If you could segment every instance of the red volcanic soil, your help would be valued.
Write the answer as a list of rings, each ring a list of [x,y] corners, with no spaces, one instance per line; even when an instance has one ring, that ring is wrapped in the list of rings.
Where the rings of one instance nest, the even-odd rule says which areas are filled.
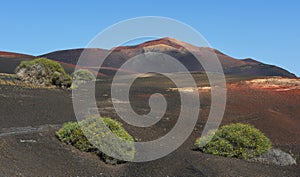
[[[188,44],[172,38],[167,37],[165,38],[164,38],[148,41],[141,44],[140,44],[133,46],[124,46],[116,47],[115,50],[118,51],[132,49],[134,49],[148,47],[159,45],[164,45],[172,47],[175,49],[182,49],[188,45],[191,46],[193,46]],[[196,48],[194,45],[193,48]]]
[[[300,145],[300,108],[300,89],[292,89],[295,87],[282,86],[282,88],[278,87],[272,88],[263,88],[256,85],[246,85],[241,83],[239,84],[230,84],[227,86],[228,90],[228,95],[227,110],[228,114],[233,116],[223,119],[226,121],[246,122],[254,125],[261,130],[271,138],[274,144],[289,144]]]

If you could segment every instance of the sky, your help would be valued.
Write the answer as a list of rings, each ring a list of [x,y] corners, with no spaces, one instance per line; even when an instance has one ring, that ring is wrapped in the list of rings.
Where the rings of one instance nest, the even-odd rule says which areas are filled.
[[[34,55],[38,55],[57,50],[76,48],[83,48],[100,32],[117,22],[132,18],[143,16],[161,16],[175,19],[189,25],[201,33],[211,46],[235,58],[252,58],[268,64],[273,64],[284,68],[300,76],[300,57],[296,54],[300,48],[300,1],[296,0],[282,1],[267,0],[263,1],[259,0],[246,1],[232,0],[220,1],[212,0],[206,1],[196,0],[174,1],[176,0],[126,1],[122,0],[118,1],[114,0],[106,1],[81,1],[53,0],[49,1],[29,0],[24,1],[14,0],[1,0],[0,13],[0,51],[8,51]]]

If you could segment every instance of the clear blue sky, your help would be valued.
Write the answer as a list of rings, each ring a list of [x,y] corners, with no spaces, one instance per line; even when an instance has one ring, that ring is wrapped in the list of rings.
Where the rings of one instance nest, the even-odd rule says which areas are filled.
[[[188,24],[200,32],[208,41],[212,47],[216,48],[229,55],[238,58],[245,58],[250,57],[266,63],[278,65],[300,76],[300,58],[298,53],[300,49],[300,1],[275,1],[271,0],[267,1],[255,0],[247,1],[218,1],[210,0],[203,1],[199,0],[169,1],[158,0],[144,1],[126,1],[122,0],[118,1],[113,0],[107,1],[71,1],[53,0],[49,1],[29,0],[24,1],[12,0],[2,0],[0,8],[0,50],[17,52],[36,55],[45,53],[56,50],[84,47],[95,35],[109,26],[119,21],[140,16],[163,16],[173,18]]]

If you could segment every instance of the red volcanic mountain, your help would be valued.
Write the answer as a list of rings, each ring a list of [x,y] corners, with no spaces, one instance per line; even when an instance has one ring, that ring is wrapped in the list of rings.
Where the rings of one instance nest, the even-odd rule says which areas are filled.
[[[247,75],[252,76],[273,76],[296,77],[295,75],[281,68],[274,66],[261,63],[252,59],[248,59],[240,60],[229,56],[215,49],[204,47],[199,47],[171,38],[163,38],[150,41],[134,46],[122,46],[114,48],[110,50],[98,49],[85,49],[86,56],[82,59],[87,62],[84,63],[84,67],[92,68],[97,65],[99,60],[104,60],[100,72],[110,75],[116,72],[113,70],[118,68],[129,59],[135,56],[149,52],[155,52],[167,54],[175,58],[183,64],[189,71],[196,72],[204,72],[203,68],[192,54],[191,52],[196,53],[201,57],[204,57],[214,52],[218,58],[223,67],[225,74]],[[42,55],[40,55],[57,61],[74,64],[77,64],[78,59],[84,49],[75,49],[73,50],[68,50],[58,51]],[[138,72],[138,68],[143,67],[150,64],[141,62],[134,64],[137,66],[130,72]],[[153,60],[154,65],[159,65],[159,58],[154,57]],[[169,72],[173,72],[174,68],[169,68]],[[168,68],[164,69],[168,72]]]
[[[114,48],[110,50],[92,48],[86,49],[74,49],[57,51],[38,56],[41,57],[45,57],[60,62],[70,72],[72,71],[83,51],[84,51],[82,67],[96,70],[95,66],[97,66],[100,61],[104,61],[99,72],[109,75],[113,75],[126,61],[135,56],[142,55],[146,55],[150,52],[154,52],[166,54],[173,57],[179,61],[191,72],[205,72],[202,66],[192,53],[199,55],[201,60],[208,60],[211,58],[205,58],[215,53],[223,67],[224,73],[228,74],[252,76],[272,76],[295,77],[295,75],[279,67],[266,64],[250,59],[240,60],[229,56],[215,49],[204,47],[199,47],[171,38],[163,38],[150,41],[134,46],[122,46]],[[149,63],[145,63],[142,59],[134,63],[134,67],[129,70],[123,71],[126,73],[134,73],[139,72],[139,68],[146,66],[150,68]],[[158,55],[151,58],[152,67],[156,67],[160,65],[160,60],[164,59],[164,55]],[[182,72],[176,68],[172,68],[172,64],[169,66],[165,66],[164,71],[169,72]],[[27,55],[16,55],[16,58],[21,59],[28,59]],[[0,63],[1,59],[10,57],[2,57],[0,52]],[[0,72],[2,72],[1,67]]]

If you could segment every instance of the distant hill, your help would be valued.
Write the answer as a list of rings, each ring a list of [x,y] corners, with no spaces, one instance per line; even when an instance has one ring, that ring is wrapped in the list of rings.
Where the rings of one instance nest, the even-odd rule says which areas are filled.
[[[3,73],[7,73],[11,74],[14,73],[15,68],[19,65],[21,61],[28,60],[32,60],[30,59],[36,58],[34,56],[21,54],[9,52],[1,52],[0,50],[0,72]]]
[[[95,67],[98,60],[104,60],[100,73],[107,75],[112,75],[129,59],[140,54],[147,54],[147,52],[157,52],[169,55],[175,58],[179,61],[191,72],[204,72],[203,67],[199,64],[198,60],[194,57],[190,51],[197,53],[197,55],[201,56],[200,59],[204,59],[204,57],[213,52],[215,53],[223,67],[224,73],[229,74],[245,76],[280,76],[294,78],[296,76],[286,70],[276,66],[265,64],[250,58],[244,59],[237,59],[229,56],[215,49],[204,47],[199,47],[171,38],[163,38],[150,41],[134,46],[121,46],[108,50],[95,48],[83,49],[75,49],[56,51],[38,56],[36,57],[45,57],[59,62],[71,73],[79,58],[84,50],[87,55],[85,55],[83,67],[91,69],[96,71]],[[135,65],[137,66],[129,71],[124,71],[124,73],[134,73],[139,72],[139,68],[150,64],[140,61]],[[15,57],[17,61],[23,59],[25,60],[35,58],[32,56],[17,54]],[[2,56],[0,52],[0,63],[5,58],[9,58],[10,55]],[[153,59],[153,65],[157,65],[159,59],[157,57]],[[166,72],[174,72],[174,68],[165,68]],[[0,72],[7,71],[0,67]],[[14,67],[17,62],[15,62]]]
[[[10,52],[1,52],[0,50],[0,73],[4,73],[13,74],[17,66],[23,61],[28,61],[37,58],[36,56],[29,55],[16,53]],[[73,71],[75,66],[72,64],[65,63],[61,62],[59,62],[64,68],[67,71],[65,72],[72,73]]]

